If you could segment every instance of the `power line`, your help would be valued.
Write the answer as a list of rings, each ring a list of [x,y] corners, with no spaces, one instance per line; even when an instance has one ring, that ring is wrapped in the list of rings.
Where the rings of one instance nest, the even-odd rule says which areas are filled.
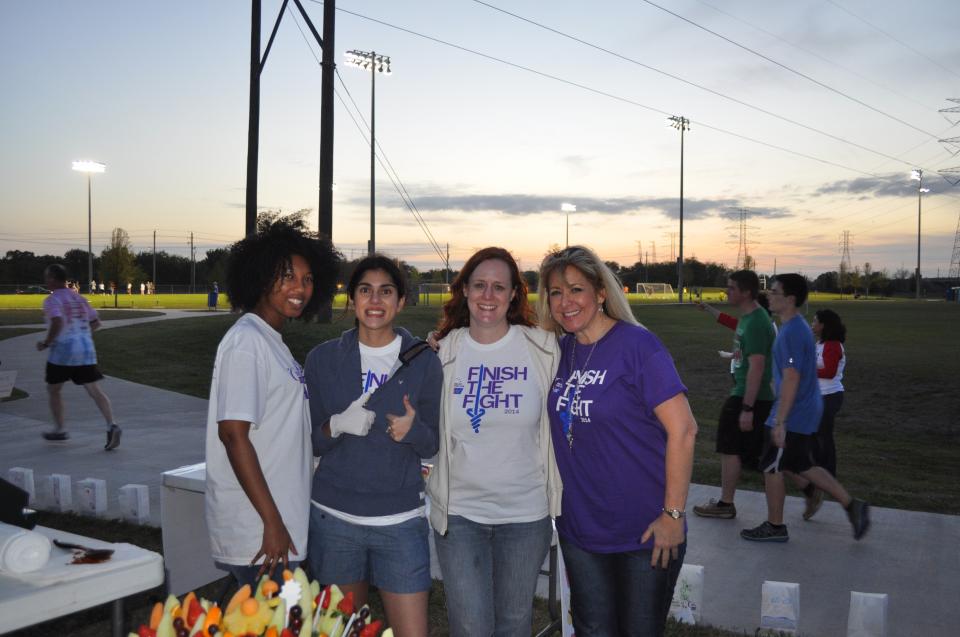
[[[445,263],[445,257],[438,243],[435,239],[426,221],[422,216],[410,197],[408,192],[383,150],[379,142],[375,143],[380,152],[376,156],[378,162],[384,170],[401,199],[415,219],[441,261]],[[303,39],[318,65],[322,66],[321,61],[317,57],[309,40],[303,31],[291,8],[287,6]],[[359,117],[369,132],[369,128],[348,88],[337,70],[335,68],[337,77],[357,111]],[[337,97],[365,140],[369,143],[369,140],[339,93],[335,91]]]
[[[912,52],[956,77],[960,79],[960,74],[938,62],[910,45],[894,36],[888,32],[833,0],[827,0],[825,1],[843,12],[865,24]]]
[[[715,11],[796,49],[816,58],[821,61],[844,71],[875,86],[909,101],[928,110],[936,111],[936,108],[920,102],[909,96],[877,82],[858,72],[812,50],[786,39],[782,35],[774,33],[718,7],[705,0],[696,0],[701,4]]]
[[[396,25],[362,14],[338,7],[337,11],[424,39],[429,41],[474,55],[520,70],[604,97],[656,113],[666,117],[673,115],[673,113],[621,96],[501,58]],[[793,155],[867,176],[877,177],[878,175],[860,169],[808,154],[709,124],[697,120],[698,126],[726,135]],[[320,4],[320,0],[311,0]]]
[[[657,4],[649,0],[641,0],[644,2],[689,24],[769,62],[804,79],[888,118],[925,135],[936,138],[937,136],[909,123],[846,93],[776,60],[683,16]]]
[[[689,80],[591,42],[523,16],[501,8],[482,0],[473,0],[474,2],[542,29],[591,48],[706,92],[790,124],[885,158],[912,167],[916,164],[882,152],[790,118],[743,100]]]

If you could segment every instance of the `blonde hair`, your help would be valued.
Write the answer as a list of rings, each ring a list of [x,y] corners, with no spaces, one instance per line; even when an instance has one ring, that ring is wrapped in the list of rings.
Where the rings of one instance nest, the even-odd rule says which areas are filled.
[[[640,325],[630,307],[619,280],[606,264],[589,248],[582,246],[571,246],[564,249],[548,254],[540,265],[537,308],[541,328],[551,330],[559,335],[563,333],[562,327],[551,316],[549,301],[549,279],[556,272],[562,276],[567,267],[571,266],[577,269],[597,291],[601,290],[605,291],[606,297],[602,307],[604,312],[611,318],[635,325]]]

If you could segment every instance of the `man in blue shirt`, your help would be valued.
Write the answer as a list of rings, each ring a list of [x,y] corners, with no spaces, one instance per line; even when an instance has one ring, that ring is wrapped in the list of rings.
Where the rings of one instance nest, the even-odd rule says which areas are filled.
[[[775,401],[765,427],[764,451],[759,467],[763,470],[769,518],[756,528],[741,530],[741,537],[750,541],[786,542],[789,538],[783,515],[785,496],[784,473],[798,475],[830,495],[845,508],[853,530],[854,538],[859,540],[869,528],[869,508],[866,502],[851,497],[842,485],[822,467],[816,466],[812,453],[814,436],[819,426],[823,407],[817,379],[815,340],[810,328],[798,310],[807,300],[808,290],[806,279],[797,273],[776,276],[769,295],[771,311],[780,318],[781,327],[773,348]]]

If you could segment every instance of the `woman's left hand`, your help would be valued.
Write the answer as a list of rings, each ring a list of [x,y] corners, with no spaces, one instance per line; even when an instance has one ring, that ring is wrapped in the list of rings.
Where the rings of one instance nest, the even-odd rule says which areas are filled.
[[[398,442],[402,441],[411,428],[416,412],[410,403],[408,395],[404,395],[403,400],[405,411],[404,416],[399,416],[387,413],[386,418],[388,422],[387,433],[394,441]]]
[[[641,542],[646,542],[652,535],[654,539],[654,546],[652,552],[651,566],[655,568],[659,565],[662,568],[667,569],[670,559],[679,559],[679,547],[685,539],[683,518],[677,519],[661,514],[648,527],[641,538]]]

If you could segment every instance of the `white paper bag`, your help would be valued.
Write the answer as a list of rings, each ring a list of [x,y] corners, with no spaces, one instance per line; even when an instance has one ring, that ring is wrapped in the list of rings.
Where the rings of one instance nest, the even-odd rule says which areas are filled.
[[[149,491],[147,485],[129,484],[119,488],[119,500],[122,518],[127,521],[142,524],[149,520],[150,515],[149,498]]]
[[[52,474],[40,480],[39,485],[40,489],[38,494],[42,507],[48,510],[59,512],[68,512],[73,510],[73,503],[71,479],[69,475],[61,474]]]
[[[35,502],[35,495],[36,497],[34,478],[34,473],[32,469],[20,467],[13,467],[8,470],[8,481],[27,492],[29,497],[28,503],[32,506]]]
[[[800,602],[800,593],[799,584],[793,583],[770,581],[764,581],[762,588],[762,599],[760,632],[771,629],[789,634],[796,634],[799,626]]]
[[[887,629],[888,594],[863,593],[851,591],[850,606],[848,620],[847,637],[886,637]]]
[[[4,523],[0,523],[0,571],[15,574],[20,574],[35,571],[45,566],[49,558],[51,550],[51,543],[49,539],[39,533]]]
[[[76,498],[77,512],[83,515],[102,517],[106,516],[106,509],[107,505],[106,496],[107,491],[106,486],[106,481],[101,479],[89,478],[77,482],[76,493]]]
[[[669,615],[681,623],[694,624],[700,624],[702,620],[702,608],[704,584],[704,569],[703,565],[683,564],[675,587]]]

